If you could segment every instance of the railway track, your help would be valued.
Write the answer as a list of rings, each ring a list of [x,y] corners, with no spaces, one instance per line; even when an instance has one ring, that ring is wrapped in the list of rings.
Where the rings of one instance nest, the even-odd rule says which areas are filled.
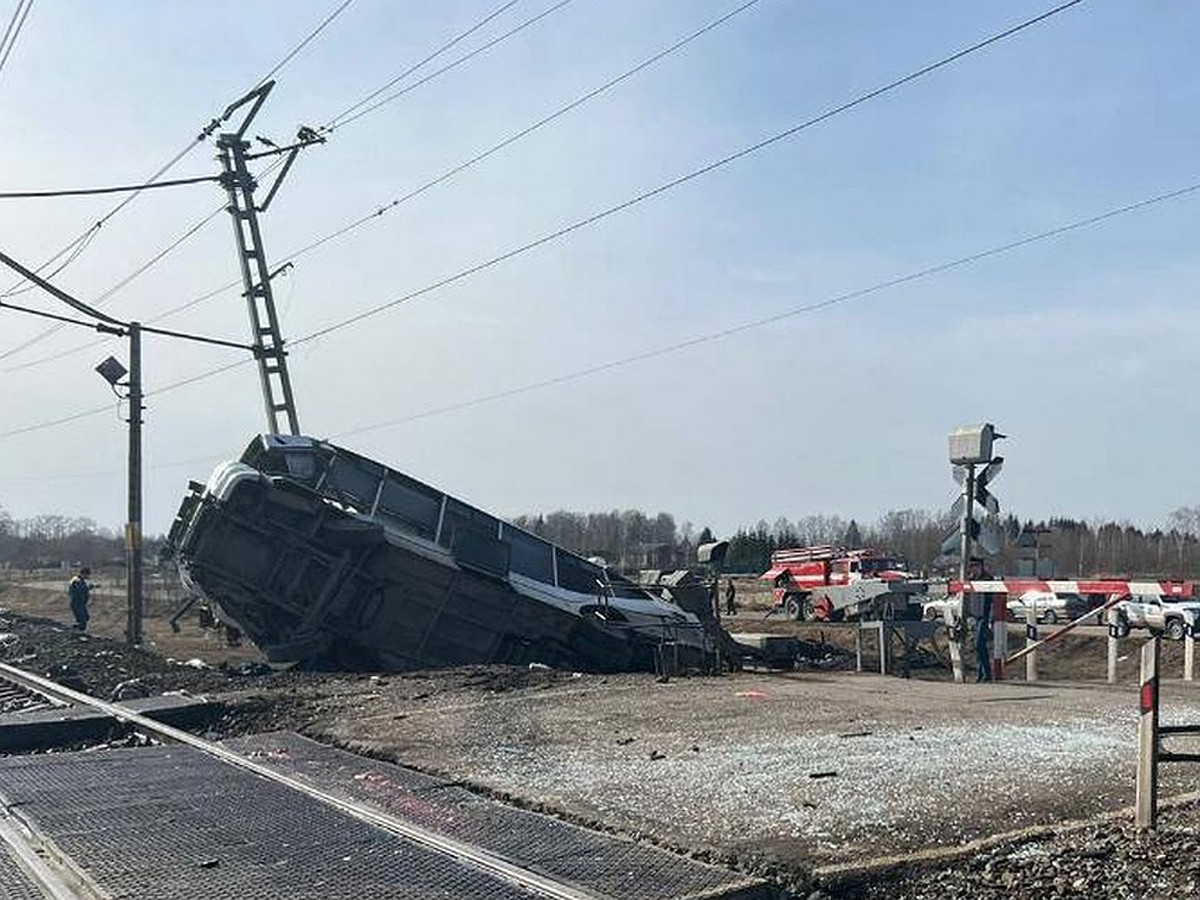
[[[493,852],[450,837],[360,803],[336,795],[255,761],[218,744],[156,721],[119,705],[92,697],[7,664],[0,662],[0,698],[11,698],[12,704],[27,704],[23,709],[45,708],[51,706],[76,706],[98,711],[163,741],[186,745],[226,765],[251,773],[325,805],[337,811],[496,879],[532,896],[570,900],[599,900],[600,895],[520,866]],[[11,835],[0,829],[0,839],[16,849]]]
[[[0,679],[0,714],[35,711],[64,705],[45,693],[8,678]]]

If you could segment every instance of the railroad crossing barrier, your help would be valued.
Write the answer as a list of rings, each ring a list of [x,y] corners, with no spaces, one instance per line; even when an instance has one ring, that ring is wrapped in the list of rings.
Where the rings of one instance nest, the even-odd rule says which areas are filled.
[[[1164,750],[1161,745],[1163,737],[1173,735],[1200,735],[1200,725],[1159,725],[1160,692],[1159,668],[1162,638],[1153,637],[1143,644],[1141,652],[1141,673],[1139,697],[1138,749],[1135,796],[1135,826],[1140,832],[1156,827],[1157,802],[1158,764],[1165,762],[1200,762],[1200,753],[1183,753]]]
[[[1121,600],[1121,596],[1114,596],[1101,606],[1091,610],[1039,640],[1036,619],[1036,606],[1031,618],[1027,620],[1027,642],[1025,647],[1008,657],[1006,663],[1011,664],[1022,658],[1026,659],[1026,670],[1027,680],[1037,680],[1036,654],[1040,647],[1055,642],[1081,625],[1085,624],[1090,619],[1097,618]],[[1111,645],[1111,641],[1115,626],[1110,626],[1110,659],[1115,667],[1115,657]],[[1030,662],[1031,657],[1034,661]]]

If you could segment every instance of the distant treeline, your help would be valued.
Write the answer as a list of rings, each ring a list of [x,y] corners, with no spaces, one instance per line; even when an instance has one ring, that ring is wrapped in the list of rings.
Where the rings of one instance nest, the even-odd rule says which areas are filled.
[[[1042,521],[1024,520],[1009,514],[990,523],[1002,538],[1002,551],[988,563],[994,574],[1023,574],[1036,568],[1045,575],[1066,578],[1095,575],[1152,576],[1200,579],[1200,506],[1182,507],[1169,514],[1165,527],[1149,530],[1120,522],[1058,518]],[[722,538],[730,541],[724,569],[730,572],[765,572],[772,551],[778,548],[830,544],[851,548],[872,547],[904,556],[914,571],[933,574],[943,540],[958,524],[945,512],[892,510],[873,523],[861,523],[834,515],[811,515],[792,521],[780,517],[771,525],[764,520]],[[604,557],[610,564],[626,570],[695,565],[695,546],[713,538],[707,527],[697,533],[689,522],[678,528],[672,515],[663,512],[652,517],[636,510],[601,513],[560,512],[516,517],[514,523],[577,552]]]
[[[1058,518],[1035,522],[1008,515],[991,523],[1003,540],[1002,552],[988,562],[994,574],[1016,574],[1033,566],[1062,578],[1096,575],[1155,576],[1200,579],[1200,507],[1184,506],[1169,514],[1164,527],[1151,530],[1120,522]],[[718,535],[730,542],[725,571],[755,573],[767,570],[773,549],[829,543],[849,548],[872,547],[904,556],[914,571],[931,573],[945,536],[957,525],[945,512],[933,513],[923,510],[892,510],[870,524],[831,515],[811,515],[792,521],[783,518],[740,529],[730,536]],[[518,516],[513,523],[583,555],[603,557],[610,565],[623,570],[680,568],[695,565],[695,547],[714,538],[707,526],[698,530],[689,521],[679,525],[670,513],[647,514],[636,509],[595,513],[566,512]],[[123,536],[88,519],[46,514],[18,521],[0,507],[0,565],[23,568],[82,563],[95,566],[122,561],[124,553]],[[153,559],[158,538],[146,538],[148,561]]]
[[[124,560],[124,541],[122,536],[110,530],[101,528],[91,519],[51,515],[42,515],[23,520],[15,519],[0,507],[0,564],[18,568],[58,567],[65,563],[95,566]]]
[[[696,533],[690,522],[678,527],[672,515],[660,512],[653,517],[636,510],[613,511],[600,513],[584,513],[557,511],[547,514],[523,515],[512,519],[513,523],[564,547],[587,556],[599,556],[612,566],[623,569],[657,568],[668,569],[688,566],[695,561],[694,549],[697,543],[712,540],[712,533],[706,528]]]

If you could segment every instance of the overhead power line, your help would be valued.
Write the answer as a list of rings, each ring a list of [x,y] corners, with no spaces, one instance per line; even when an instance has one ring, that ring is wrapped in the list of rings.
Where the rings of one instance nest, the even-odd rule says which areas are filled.
[[[369,114],[454,69],[516,35],[568,5],[573,0],[560,0],[551,7],[525,20],[518,25],[416,81],[399,89],[391,94],[350,115],[344,115],[338,122],[328,125],[325,130],[331,132],[340,128]]]
[[[99,306],[149,270],[168,255],[192,237],[219,215],[226,212],[226,203],[218,206],[130,273],[123,277],[96,297],[91,303]],[[0,373],[8,374],[33,368],[67,357],[105,342],[105,337],[81,344],[38,358],[0,368]],[[54,325],[0,354],[0,361],[9,358],[57,333],[61,326]],[[192,304],[190,303],[147,319],[147,323],[156,322]],[[262,171],[264,177],[282,162],[276,162]],[[223,286],[222,291],[240,283],[240,278]],[[19,293],[34,289],[36,285],[32,284]],[[201,295],[206,299],[214,294]]]
[[[355,0],[344,0],[303,39],[286,53],[257,83],[255,87],[260,87],[271,79],[351,5]]]
[[[476,24],[428,55],[421,61],[409,67],[398,76],[390,81],[381,88],[350,107],[340,116],[351,112],[380,93],[423,66],[515,4],[518,0],[512,0]],[[521,24],[483,47],[479,48],[429,76],[417,84],[405,89],[402,93],[428,81],[461,64],[484,50],[509,37],[563,5],[571,0],[564,0],[564,2]],[[59,352],[0,369],[4,373],[10,373],[40,366],[104,343],[102,339],[77,345]],[[204,301],[236,287],[241,283],[240,279],[234,279],[222,285],[148,320],[150,322],[158,321],[186,310]],[[377,216],[380,212],[374,212],[364,218],[281,259],[281,262],[288,262],[342,234],[369,221]],[[119,283],[118,287],[122,287],[147,270],[173,249],[196,232],[199,228],[194,228],[173,244]],[[43,340],[58,330],[57,326],[45,330],[32,338],[6,351],[0,353],[0,360],[8,358]],[[32,285],[0,295],[0,297],[10,296],[32,289]],[[254,156],[264,156],[285,151],[289,148],[280,148],[274,151],[269,151]],[[466,165],[471,165],[500,148],[497,147]],[[349,0],[335,11],[334,15],[341,12],[353,0]],[[413,196],[433,186],[432,182],[414,192]],[[226,208],[222,205],[209,218],[213,217]],[[53,271],[48,277],[54,277],[65,265]],[[393,200],[389,206],[398,205],[403,200]],[[111,290],[100,299],[111,295]],[[277,66],[267,77],[277,71]],[[94,232],[86,237],[89,241]],[[273,166],[264,171],[264,176]],[[511,143],[514,138],[505,143]],[[439,179],[444,180],[448,175]]]
[[[280,263],[290,262],[389,213],[404,203],[451,179],[503,149],[521,140],[629,79],[719,27],[734,17],[758,4],[761,0],[748,0],[630,68],[590,90],[533,123],[415,188],[336,230],[280,258]],[[2,373],[11,373],[41,366],[103,343],[104,338],[75,346],[59,352],[0,369]],[[151,322],[159,321],[184,311],[240,285],[241,279],[234,279],[147,320]],[[121,282],[115,287],[122,287],[197,230],[197,226]],[[0,361],[17,353],[57,331],[54,327],[0,355]],[[205,223],[225,209],[221,205],[200,225]],[[101,295],[99,301],[112,294],[115,288]]]
[[[427,286],[332,323],[293,341],[294,346],[331,334],[405,303],[465,279],[539,247],[548,244],[665,193],[762,150],[930,74],[1079,5],[1086,0],[1068,0],[1062,4],[867,92],[748,146],[744,147],[619,203],[467,268]]]
[[[560,375],[402,417],[355,428],[330,436],[339,438],[437,416],[581,379],[589,376],[668,355],[757,329],[808,313],[812,313],[940,274],[1057,237],[1153,205],[1200,191],[1200,182],[1189,186],[997,246],[817,301],[792,307],[770,316],[759,318],[631,355],[607,361]]]
[[[427,55],[417,62],[410,65],[387,82],[327,121],[322,130],[327,131],[333,129],[341,119],[353,113],[376,98],[456,45],[517,4],[521,0],[508,0],[498,8]]]
[[[44,273],[46,278],[53,278],[75,260],[87,247],[98,232],[93,230],[81,234],[76,240],[59,250],[56,254],[45,261],[37,270],[39,274]],[[0,297],[6,298],[19,295],[36,289],[36,285],[26,282],[24,287],[19,287],[23,282],[19,281],[1,294]],[[48,274],[44,271],[60,259],[63,260],[53,269]]]
[[[128,324],[113,320],[113,324],[98,323],[61,315],[0,300],[0,309],[9,309],[17,312],[55,321],[63,326],[76,326],[98,331],[103,331],[115,336],[123,336],[127,334]],[[168,329],[163,329],[139,324],[142,332],[181,339],[196,343],[254,352],[255,347],[248,344]]]
[[[0,199],[24,199],[81,196],[133,192],[219,181],[220,175],[209,175],[117,186],[33,191],[12,191],[0,192]]]
[[[129,192],[127,196],[34,271],[48,278],[56,276],[80,255],[103,226],[128,206],[141,194],[141,190]],[[176,165],[197,146],[205,141],[228,119],[233,110],[227,108],[209,121],[197,135],[142,182],[146,185],[156,182]],[[280,71],[285,66],[347,7],[353,0],[343,0],[342,4],[310,33],[284,55],[258,84],[260,86]],[[13,296],[27,288],[20,288],[25,281],[18,281],[0,294],[0,298]],[[45,272],[53,263],[66,254],[68,258],[51,272]]]
[[[321,328],[291,342],[292,346],[307,343],[350,326],[408,301],[433,292],[602,220],[749,155],[951,64],[1081,4],[1085,0],[1070,0],[903,76],[764,139],[620,203],[442,279],[432,284]],[[212,376],[231,367],[227,366],[187,379],[187,384]],[[169,390],[176,384],[159,390]]]
[[[868,286],[811,303],[793,307],[775,315],[757,319],[675,343],[550,378],[404,417],[340,432],[336,438],[443,414],[559,384],[717,340],[779,321],[846,302],[1002,255],[1167,202],[1200,192],[1200,181],[1192,184],[1026,236],[946,262],[933,265]],[[42,430],[109,411],[108,405],[75,413],[66,417],[0,432],[0,439]],[[199,382],[247,364],[250,360],[239,360],[166,385],[146,395],[162,394]]]
[[[31,9],[33,0],[18,0],[18,4],[10,20],[0,41],[0,72],[2,72],[15,45],[18,36],[23,27]]]
[[[521,140],[636,75],[724,24],[734,17],[756,5],[761,0],[749,0],[637,64],[578,97],[528,126],[512,134],[430,180],[400,196],[391,200],[365,215],[293,252],[283,260],[292,260],[382,217],[404,203],[451,179],[502,150]]]

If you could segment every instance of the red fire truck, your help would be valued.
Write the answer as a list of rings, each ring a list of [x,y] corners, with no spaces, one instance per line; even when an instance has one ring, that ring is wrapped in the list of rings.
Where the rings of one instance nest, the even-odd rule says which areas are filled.
[[[927,584],[911,575],[903,558],[868,548],[849,550],[830,545],[809,547],[781,549],[772,553],[770,569],[760,577],[772,582],[777,610],[794,619],[809,621],[835,621],[847,618],[920,618],[919,595],[926,594]]]

